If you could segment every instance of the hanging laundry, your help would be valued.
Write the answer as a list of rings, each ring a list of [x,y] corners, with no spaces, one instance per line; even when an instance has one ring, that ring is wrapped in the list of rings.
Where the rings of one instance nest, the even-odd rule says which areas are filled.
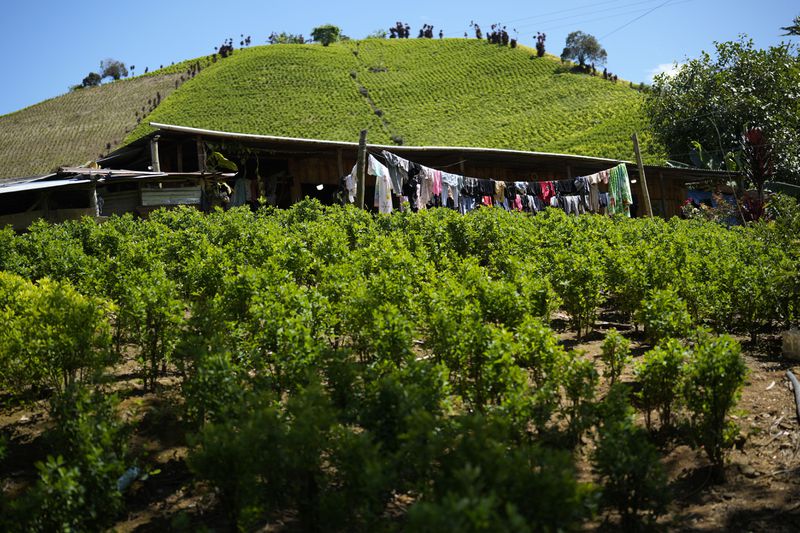
[[[420,165],[420,171],[419,175],[420,179],[420,188],[418,204],[419,209],[425,209],[432,200],[433,196],[433,174],[434,170],[424,166]]]
[[[564,195],[568,195],[577,194],[577,190],[575,188],[575,181],[572,179],[564,179],[556,181],[556,190],[558,194]]]
[[[599,193],[598,198],[598,203],[600,207],[600,211],[604,210],[608,211],[607,210],[609,203],[609,193],[607,192],[602,192],[604,193]]]
[[[477,199],[474,197],[465,195],[461,195],[458,206],[459,206],[459,211],[461,214],[465,214],[477,208]]]
[[[244,205],[251,201],[251,180],[243,178],[238,178],[235,183],[231,200],[231,205],[232,207]]]
[[[590,185],[587,177],[579,177],[574,179],[574,187],[579,199],[579,207],[581,214],[591,210],[590,209],[589,201],[588,197]]]
[[[377,160],[371,153],[368,158],[368,172],[375,177],[375,185],[374,206],[381,213],[390,213],[393,211],[392,200],[392,187],[389,169]]]
[[[376,177],[381,176],[385,176],[389,177],[390,174],[387,166],[382,164],[374,155],[370,154],[369,153],[367,163],[367,172],[368,174]]]
[[[495,181],[491,179],[478,179],[479,190],[481,196],[493,196],[495,193]]]
[[[458,175],[446,172],[442,172],[441,175],[443,205],[447,205],[447,198],[450,197],[453,201],[454,208],[458,208],[460,204],[459,199],[462,188],[466,188],[466,181],[471,180],[475,183],[471,186],[474,188],[478,184],[474,178],[464,178]]]
[[[586,176],[590,184],[597,184],[601,183],[608,184],[610,170],[605,170]]]
[[[574,179],[573,185],[575,190],[575,193],[579,195],[584,195],[588,194],[588,190],[589,186],[588,179],[585,177],[579,177]]]
[[[357,191],[357,186],[355,177],[357,173],[357,165],[354,166],[350,174],[344,177],[345,188],[347,192],[347,199],[350,204],[354,203]]]
[[[441,196],[442,192],[442,172],[438,170],[433,170],[432,173],[433,184],[432,191],[434,196]]]
[[[539,182],[540,191],[539,193],[545,205],[552,205],[551,201],[556,195],[555,182],[551,181]]]
[[[385,150],[381,153],[387,161],[392,187],[394,194],[399,195],[403,194],[403,186],[408,178],[409,166],[410,162],[407,160]]]
[[[532,212],[540,212],[545,209],[545,205],[542,200],[538,196],[532,195],[528,195],[529,202],[530,206]]]
[[[520,195],[516,194],[514,199],[512,208],[516,211],[521,211],[523,210],[522,199]]]
[[[472,197],[477,197],[481,195],[480,192],[479,180],[475,178],[467,177],[463,177],[462,184],[462,190],[461,192],[465,195]]]
[[[625,164],[620,164],[610,170],[609,179],[609,199],[608,212],[610,215],[619,214],[630,217],[630,206],[633,201],[627,169]]]
[[[589,191],[587,199],[587,205],[590,211],[594,213],[599,213],[600,209],[599,200],[599,188],[597,183],[589,181]]]
[[[403,195],[408,197],[412,211],[418,211],[419,205],[420,176],[421,168],[417,163],[409,162],[408,163],[407,181],[403,185]]]
[[[494,200],[498,203],[503,203],[505,199],[506,183],[498,180],[494,182]]]

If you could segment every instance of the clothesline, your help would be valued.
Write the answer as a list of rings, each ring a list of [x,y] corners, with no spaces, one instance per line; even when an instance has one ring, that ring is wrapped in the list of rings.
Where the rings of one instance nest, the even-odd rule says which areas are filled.
[[[449,168],[460,165],[467,162],[466,158],[453,163],[445,165],[437,165],[437,168],[440,169]],[[372,155],[376,157],[380,161],[381,159],[385,159],[381,152],[374,151],[367,149],[367,153]]]
[[[633,202],[627,169],[624,163],[603,171],[582,177],[550,181],[510,181],[467,177],[438,169],[434,169],[403,158],[384,149],[380,154],[367,153],[367,173],[375,178],[374,206],[380,213],[389,213],[406,205],[414,211],[431,207],[447,207],[466,213],[480,206],[493,207],[537,213],[549,206],[563,209],[568,214],[597,213],[630,215],[630,207]],[[350,174],[342,178],[342,185],[349,203],[354,203],[358,185],[355,180],[356,170],[355,165]],[[606,188],[608,192],[600,190],[601,183]],[[448,165],[441,168],[448,168],[455,165]]]

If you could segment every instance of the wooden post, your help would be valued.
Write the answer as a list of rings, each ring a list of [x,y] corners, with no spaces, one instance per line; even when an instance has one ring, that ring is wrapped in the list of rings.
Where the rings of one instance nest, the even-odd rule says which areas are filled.
[[[367,130],[365,129],[360,132],[358,149],[357,168],[356,167],[357,173],[356,179],[357,185],[357,204],[360,209],[364,209],[366,163],[367,159],[366,152],[366,140]]]
[[[160,172],[160,165],[158,149],[158,141],[160,137],[159,135],[155,135],[150,141],[151,165],[152,171],[156,172]]]
[[[653,215],[651,203],[643,164],[641,156],[637,134],[635,132],[632,136],[633,144],[638,166],[639,178],[641,182],[645,204],[645,209],[648,216],[652,217]]]
[[[341,178],[346,175],[344,173],[343,159],[342,150],[338,148],[337,152],[337,156],[338,172],[339,173],[338,178]]]
[[[205,150],[202,139],[198,136],[196,139],[197,156],[198,166],[198,172],[207,172],[207,167]]]
[[[566,169],[567,177],[568,179],[572,179],[571,165],[566,165]]]

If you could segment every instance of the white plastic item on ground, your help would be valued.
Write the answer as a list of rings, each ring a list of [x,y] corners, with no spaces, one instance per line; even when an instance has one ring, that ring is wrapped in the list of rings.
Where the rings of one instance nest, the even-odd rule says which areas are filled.
[[[796,329],[792,329],[782,333],[782,352],[784,357],[795,360],[800,360],[800,330]]]
[[[117,487],[120,492],[124,491],[140,476],[141,471],[138,467],[134,466],[126,470],[121,477],[117,480]]]

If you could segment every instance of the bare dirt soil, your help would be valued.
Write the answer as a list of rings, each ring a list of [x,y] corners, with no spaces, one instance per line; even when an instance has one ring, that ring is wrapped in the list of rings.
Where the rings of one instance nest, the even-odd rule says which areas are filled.
[[[788,361],[781,356],[780,338],[774,333],[762,334],[755,346],[741,338],[749,374],[740,402],[734,415],[742,433],[736,447],[729,453],[725,482],[714,483],[704,452],[662,435],[659,441],[668,473],[673,500],[668,515],[658,522],[664,529],[679,531],[800,531],[800,423],[795,412],[794,398],[786,377],[787,368],[800,375],[800,362]],[[186,429],[182,423],[178,376],[162,379],[160,394],[144,393],[133,361],[113,369],[111,388],[121,398],[120,413],[133,427],[131,450],[139,465],[154,473],[147,480],[135,482],[126,493],[126,509],[114,529],[121,532],[140,532],[174,530],[195,530],[199,524],[214,530],[226,529],[225,520],[216,509],[214,492],[204,485],[194,482],[185,462],[188,450]],[[24,404],[0,409],[0,432],[8,439],[8,453],[0,468],[0,480],[5,495],[12,498],[36,479],[35,462],[44,459],[48,448],[43,435],[48,426],[45,397]],[[613,326],[630,338],[635,362],[648,348],[641,334],[628,325],[601,321],[590,334],[579,340],[574,333],[562,329],[558,334],[567,348],[579,350],[602,366],[599,356],[604,333]],[[269,530],[291,530],[292,516],[271,523]],[[616,525],[612,516],[608,521],[588,524],[589,529],[614,530]],[[591,474],[588,462],[580,460],[581,478],[588,478]],[[623,381],[635,381],[631,364],[623,376]],[[399,502],[392,505],[402,509],[411,502]],[[606,393],[601,385],[600,398]]]

